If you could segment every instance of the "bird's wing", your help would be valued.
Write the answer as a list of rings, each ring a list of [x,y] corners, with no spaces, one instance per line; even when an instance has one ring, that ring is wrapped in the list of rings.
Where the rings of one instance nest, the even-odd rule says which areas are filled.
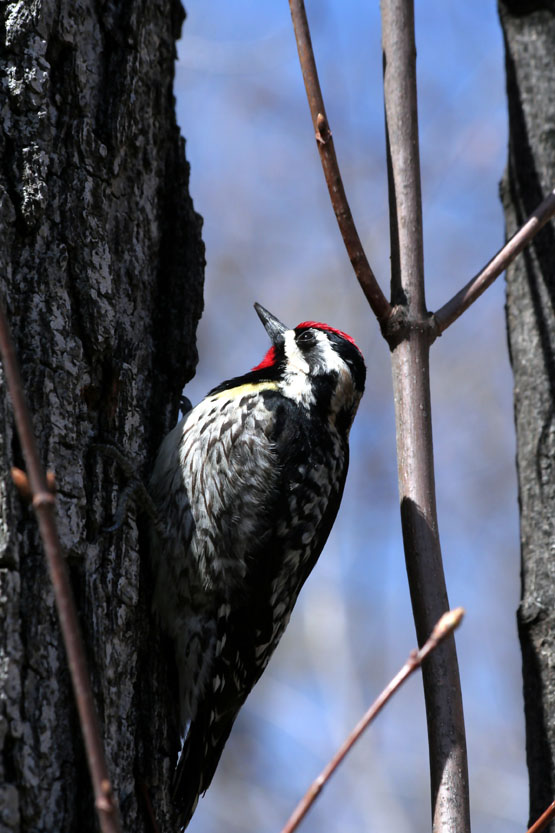
[[[204,468],[191,465],[190,498],[193,517],[212,517],[205,531],[197,521],[192,547],[197,564],[208,562],[204,575],[211,586],[211,646],[203,648],[207,671],[176,771],[173,794],[186,825],[195,808],[199,793],[207,790],[238,711],[264,669],[283,632],[300,589],[324,546],[338,509],[346,474],[347,450],[343,445],[336,453],[337,472],[329,472],[329,449],[317,447],[324,439],[299,430],[298,420],[279,413],[268,431],[256,430],[246,422],[242,431],[236,427],[240,420],[230,413],[228,430],[205,427]],[[217,494],[206,480],[206,469],[213,470],[218,458],[226,464],[219,472]],[[218,528],[218,552],[209,533]]]

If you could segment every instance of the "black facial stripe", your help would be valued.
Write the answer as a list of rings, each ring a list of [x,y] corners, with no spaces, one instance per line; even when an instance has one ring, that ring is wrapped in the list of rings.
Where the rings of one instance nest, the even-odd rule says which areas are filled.
[[[317,342],[316,334],[313,329],[308,328],[303,330],[295,336],[295,341],[298,347],[302,352],[307,353],[314,347]]]
[[[348,366],[352,374],[357,389],[362,392],[364,389],[366,374],[366,370],[363,358],[358,349],[355,345],[334,333],[331,332],[327,334],[334,348],[339,355]]]

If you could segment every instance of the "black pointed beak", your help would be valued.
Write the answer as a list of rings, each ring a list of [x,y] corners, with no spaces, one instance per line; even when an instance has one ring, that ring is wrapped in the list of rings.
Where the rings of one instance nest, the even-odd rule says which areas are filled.
[[[279,320],[258,303],[254,303],[254,307],[272,342],[272,344],[276,345],[282,342],[284,337],[285,332],[289,329],[283,324]]]

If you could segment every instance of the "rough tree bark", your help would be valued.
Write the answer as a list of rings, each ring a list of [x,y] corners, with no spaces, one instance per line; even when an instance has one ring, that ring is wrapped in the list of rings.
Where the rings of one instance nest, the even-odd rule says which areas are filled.
[[[514,376],[518,474],[521,521],[521,562],[522,596],[517,618],[522,650],[528,763],[530,782],[530,821],[535,820],[554,798],[555,786],[555,224],[551,221],[507,271],[507,316],[510,352]],[[506,217],[507,235],[511,235],[538,203],[553,189],[555,182],[555,6],[552,2],[520,2],[506,0],[499,5],[505,40],[510,139],[508,165],[502,188]],[[549,829],[555,831],[554,822]]]
[[[133,509],[122,530],[111,536],[102,531],[113,515],[123,477],[117,466],[90,449],[95,439],[118,442],[146,474],[161,435],[175,422],[180,393],[196,364],[195,332],[202,305],[203,252],[200,220],[188,195],[188,168],[175,120],[172,90],[174,53],[184,13],[177,0],[98,2],[91,0],[22,0],[0,5],[3,43],[0,52],[0,284],[12,327],[44,464],[57,474],[59,525],[78,604],[111,773],[120,801],[124,828],[135,833],[152,829],[144,807],[144,786],[148,787],[161,831],[174,828],[167,794],[170,767],[173,685],[166,647],[151,616],[146,521]],[[11,465],[22,465],[8,397],[0,377],[0,833],[93,830],[95,825],[91,794],[51,589],[33,515],[16,494],[8,474]]]

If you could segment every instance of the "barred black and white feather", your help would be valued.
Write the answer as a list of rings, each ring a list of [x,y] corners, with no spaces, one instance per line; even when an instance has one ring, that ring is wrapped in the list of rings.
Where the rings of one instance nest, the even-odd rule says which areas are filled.
[[[188,824],[200,795],[208,788],[237,713],[267,664],[284,631],[301,588],[323,549],[339,508],[348,466],[348,433],[364,388],[365,370],[363,358],[350,336],[323,324],[307,321],[290,331],[262,307],[254,305],[274,344],[262,362],[249,373],[221,384],[187,414],[161,444],[149,488],[158,509],[161,528],[152,545],[157,578],[154,604],[174,644],[180,689],[180,717],[183,742],[175,776],[174,795],[183,828]]]

